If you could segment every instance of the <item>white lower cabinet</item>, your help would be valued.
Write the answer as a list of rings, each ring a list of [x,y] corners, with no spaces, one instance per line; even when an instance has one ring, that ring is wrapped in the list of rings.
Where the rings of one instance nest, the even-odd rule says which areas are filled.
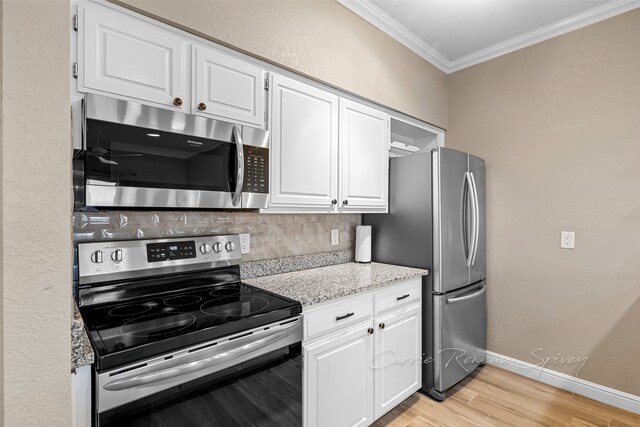
[[[92,371],[93,367],[90,365],[75,368],[75,373],[71,373],[72,407],[72,414],[71,427],[90,427],[92,424],[92,404],[91,400],[92,394]]]
[[[364,361],[373,359],[373,337],[368,333],[369,321],[334,337],[318,341],[304,348],[305,371],[307,396],[306,417],[308,427],[335,426],[367,426],[373,422],[373,402],[369,397],[373,384],[373,372]]]
[[[375,417],[379,418],[396,406],[421,387],[421,356],[422,351],[420,331],[421,331],[421,304],[416,304],[401,310],[376,318],[377,324],[375,334],[375,352],[373,360],[374,380]]]
[[[343,427],[368,426],[419,389],[421,385],[421,339],[422,326],[420,294],[422,279],[416,279],[364,295],[346,298],[312,307],[303,313],[305,323],[321,323],[326,326],[336,319],[332,328],[306,328],[303,344],[304,372],[304,426],[309,427]],[[387,303],[392,297],[394,305]]]

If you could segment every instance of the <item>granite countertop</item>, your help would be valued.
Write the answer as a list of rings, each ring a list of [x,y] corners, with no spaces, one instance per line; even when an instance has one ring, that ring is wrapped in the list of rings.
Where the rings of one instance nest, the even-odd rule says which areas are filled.
[[[71,332],[71,339],[72,349],[71,353],[72,371],[80,367],[92,364],[94,363],[94,353],[90,342],[81,316],[75,301],[73,302],[74,310]]]
[[[247,283],[260,288],[300,302],[303,306],[307,306],[390,285],[429,274],[427,270],[377,263],[362,264],[354,263],[341,264],[243,280]]]

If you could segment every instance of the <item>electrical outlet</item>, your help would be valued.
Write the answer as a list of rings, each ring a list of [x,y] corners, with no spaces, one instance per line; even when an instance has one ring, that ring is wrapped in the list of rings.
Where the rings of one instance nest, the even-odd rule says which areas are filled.
[[[331,229],[331,245],[334,246],[339,245],[339,229]]]
[[[574,232],[566,231],[561,231],[561,248],[570,249],[574,249],[575,241],[575,234]]]
[[[250,252],[250,234],[248,233],[241,233],[243,234],[239,234],[241,253],[242,254],[249,254]]]

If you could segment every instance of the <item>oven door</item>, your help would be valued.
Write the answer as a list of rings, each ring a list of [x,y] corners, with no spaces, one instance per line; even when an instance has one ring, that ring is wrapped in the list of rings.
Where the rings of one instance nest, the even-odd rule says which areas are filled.
[[[300,426],[302,422],[302,362],[300,354],[302,334],[301,316],[224,338],[106,372],[95,373],[95,426],[209,426]]]

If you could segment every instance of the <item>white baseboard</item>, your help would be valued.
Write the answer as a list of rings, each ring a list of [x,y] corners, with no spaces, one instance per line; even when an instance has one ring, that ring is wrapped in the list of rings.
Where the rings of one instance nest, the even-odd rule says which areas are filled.
[[[640,414],[640,397],[624,392],[561,373],[526,362],[511,358],[510,357],[487,351],[487,355],[486,360],[488,364],[564,390],[578,394],[622,409]]]

